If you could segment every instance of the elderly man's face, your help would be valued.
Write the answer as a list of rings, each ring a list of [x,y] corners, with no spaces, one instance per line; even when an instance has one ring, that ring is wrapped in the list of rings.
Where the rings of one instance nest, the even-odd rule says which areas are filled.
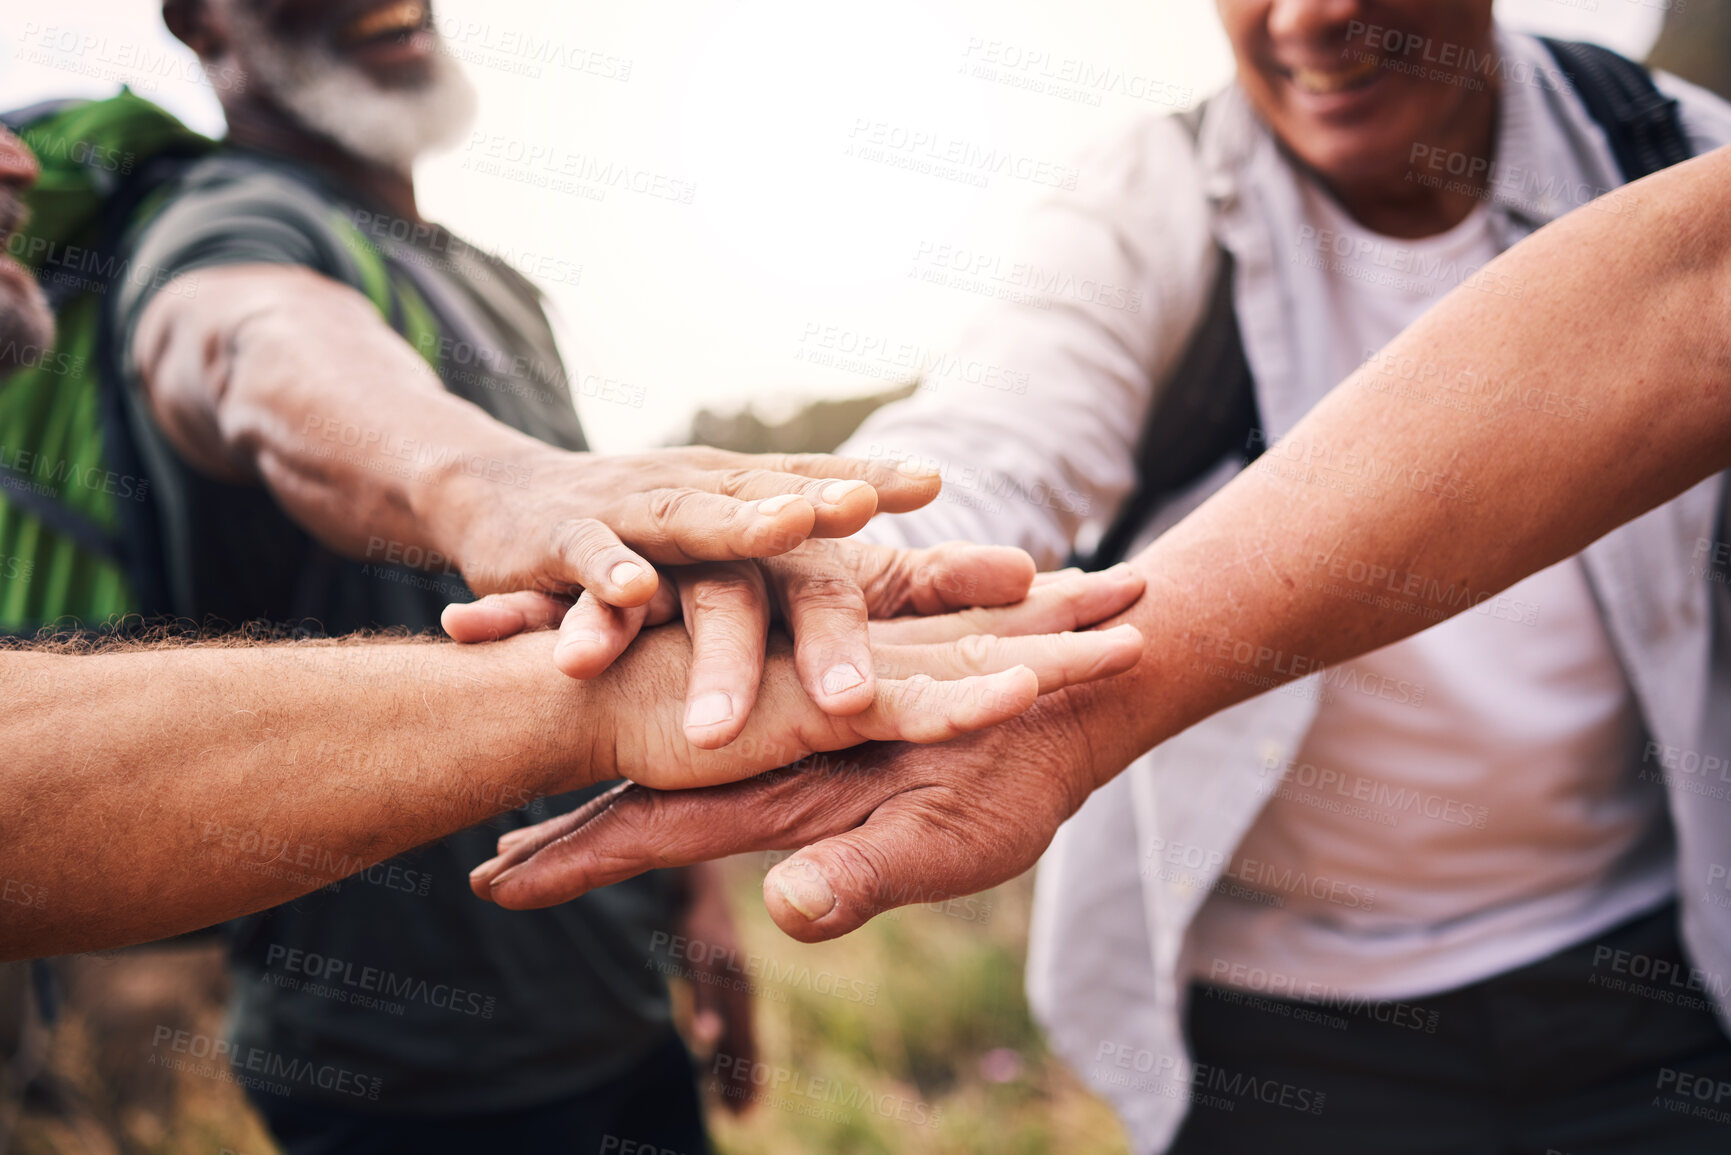
[[[171,25],[217,74],[240,81],[217,87],[231,120],[252,106],[270,106],[359,159],[404,172],[425,151],[458,140],[473,114],[474,93],[455,62],[443,48],[428,0],[169,0],[165,7]]]
[[[0,254],[0,373],[40,356],[53,337],[53,316],[35,278],[10,255],[14,236],[24,221],[23,193],[35,180],[39,171],[36,160],[24,143],[0,126],[0,241],[5,243],[8,251]]]
[[[277,50],[319,53],[353,68],[381,89],[421,87],[431,80],[438,46],[429,4],[413,0],[228,0],[238,12],[243,30],[265,36]],[[243,60],[263,45],[244,37],[235,47]]]
[[[1400,179],[1413,144],[1448,145],[1454,138],[1451,128],[1471,103],[1485,101],[1496,89],[1495,69],[1487,69],[1487,56],[1493,45],[1492,0],[1216,0],[1236,57],[1238,79],[1256,108],[1289,150],[1326,179],[1341,183]]]

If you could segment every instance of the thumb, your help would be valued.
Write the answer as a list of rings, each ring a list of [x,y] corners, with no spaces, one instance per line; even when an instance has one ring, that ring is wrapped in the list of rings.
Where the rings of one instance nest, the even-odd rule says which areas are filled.
[[[459,643],[475,643],[502,639],[519,633],[549,628],[558,624],[570,605],[570,600],[537,591],[518,591],[510,593],[485,595],[470,603],[453,603],[446,606],[441,616],[441,624],[447,634]]]
[[[939,901],[985,889],[1021,872],[1040,852],[1024,857],[1014,847],[1014,839],[976,843],[954,828],[936,829],[920,805],[900,795],[878,808],[863,825],[806,847],[777,865],[764,877],[763,896],[771,917],[788,936],[803,942],[821,942],[848,934],[885,910],[912,904]]]

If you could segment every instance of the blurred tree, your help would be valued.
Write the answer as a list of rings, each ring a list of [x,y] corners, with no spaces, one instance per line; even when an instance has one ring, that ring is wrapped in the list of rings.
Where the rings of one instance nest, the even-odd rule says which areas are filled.
[[[1659,38],[1647,61],[1650,66],[1668,71],[1686,80],[1706,88],[1727,99],[1731,99],[1731,0],[1670,0],[1672,5],[1667,12]]]
[[[703,409],[694,418],[687,442],[743,452],[829,452],[838,446],[878,407],[911,394],[916,386],[911,383],[862,397],[809,402],[784,421],[768,423],[752,408],[729,414]]]

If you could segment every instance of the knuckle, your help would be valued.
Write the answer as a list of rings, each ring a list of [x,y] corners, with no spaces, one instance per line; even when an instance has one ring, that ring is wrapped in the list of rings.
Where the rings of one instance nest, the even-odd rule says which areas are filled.
[[[566,520],[558,524],[554,532],[557,553],[570,561],[585,573],[593,573],[607,560],[607,556],[619,545],[618,539],[606,525],[595,519],[583,518]]]
[[[962,666],[968,673],[979,674],[988,670],[999,648],[999,639],[992,634],[981,633],[966,636],[958,640],[955,645]]]
[[[780,849],[828,835],[822,827],[826,791],[810,789],[797,763],[791,767],[759,776],[740,795],[740,811],[749,814],[750,845],[744,849]]]
[[[754,460],[751,456],[711,446],[698,445],[682,447],[676,451],[682,461],[696,468],[714,470],[743,467],[744,463]]]
[[[736,467],[719,471],[712,475],[715,492],[731,495],[738,495],[751,487],[765,476],[764,471],[754,468]]]
[[[851,914],[868,917],[893,901],[889,883],[891,876],[889,863],[883,851],[874,844],[863,840],[852,840],[826,848],[824,873],[832,882],[840,904],[845,904]]]
[[[760,840],[764,849],[781,848],[803,840],[810,829],[814,810],[817,805],[816,800],[793,798],[785,798],[765,807],[761,812],[764,817],[762,825],[763,836]]]
[[[679,824],[667,822],[667,800],[658,792],[650,790],[636,790],[623,795],[608,812],[610,855],[635,861],[652,860],[652,865],[668,865],[676,855],[669,834],[679,829]]]
[[[787,591],[791,606],[805,611],[834,612],[845,612],[864,618],[865,597],[858,585],[850,576],[831,570],[806,570],[797,574],[788,582]]]
[[[760,585],[743,575],[732,575],[706,579],[691,586],[689,590],[690,605],[694,613],[736,613],[743,611],[755,613],[763,603],[763,593]]]
[[[1054,615],[1061,618],[1071,626],[1080,621],[1089,596],[1088,586],[1082,579],[1059,583],[1051,589]]]
[[[904,740],[921,743],[939,740],[949,735],[948,707],[946,689],[954,690],[956,683],[940,683],[927,674],[920,673],[908,678],[890,700],[889,709],[896,730]]]
[[[868,604],[886,616],[901,612],[916,601],[915,577],[921,564],[918,559],[922,551],[910,551],[886,560],[863,573],[860,585]]]
[[[682,522],[688,520],[693,512],[699,492],[690,488],[666,488],[653,491],[646,495],[650,519],[657,528],[665,532]]]

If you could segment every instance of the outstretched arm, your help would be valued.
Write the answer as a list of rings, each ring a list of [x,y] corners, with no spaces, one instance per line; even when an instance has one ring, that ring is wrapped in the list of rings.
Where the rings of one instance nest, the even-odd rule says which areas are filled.
[[[142,309],[135,346],[141,382],[156,421],[182,458],[224,481],[263,483],[290,517],[331,548],[360,560],[424,559],[428,568],[453,567],[479,593],[536,590],[586,594],[585,609],[564,625],[557,661],[572,676],[589,677],[613,661],[650,615],[659,582],[654,566],[704,562],[709,576],[677,591],[685,605],[710,668],[723,670],[692,685],[692,701],[710,696],[699,716],[739,732],[757,688],[748,667],[761,663],[763,626],[772,598],[798,645],[803,682],[813,699],[837,716],[863,709],[875,692],[864,624],[869,612],[898,613],[914,607],[873,596],[884,588],[931,584],[916,558],[868,558],[853,544],[824,540],[854,533],[877,511],[907,511],[929,502],[940,487],[935,473],[826,455],[744,455],[699,446],[614,456],[557,449],[501,423],[479,407],[446,391],[427,364],[361,294],[306,267],[240,263],[191,273],[198,291],[161,290]],[[1025,594],[1034,566],[1024,557],[1000,551],[950,551],[943,573],[986,605],[1013,602]],[[725,638],[748,638],[746,662],[733,662]]]
[[[1731,154],[1728,147],[1610,194],[1611,205],[1579,209],[1503,255],[1493,270],[1537,290],[1517,308],[1487,293],[1458,289],[1344,382],[1249,469],[1135,560],[1151,589],[1130,617],[1151,639],[1141,686],[1157,715],[1107,757],[1113,763],[1266,688],[1402,639],[1586,547],[1597,538],[1731,464]],[[1115,713],[1111,695],[1079,691],[1077,703]],[[1375,597],[1359,600],[1340,591],[1356,579]],[[1248,678],[1210,674],[1223,664]],[[1380,574],[1373,585],[1343,574]],[[1303,659],[1275,663],[1275,652]]]
[[[532,799],[627,775],[665,787],[734,781],[806,756],[874,740],[938,741],[1015,716],[1042,692],[1128,669],[1141,650],[1134,630],[1053,635],[1118,613],[1142,591],[1141,579],[1122,573],[1046,584],[1014,608],[917,619],[918,636],[897,622],[871,647],[877,675],[873,700],[845,719],[824,714],[803,692],[786,639],[772,639],[757,710],[733,744],[712,751],[688,743],[680,722],[693,645],[679,625],[648,631],[604,675],[586,682],[548,675],[552,632],[466,647],[425,638],[280,644],[126,645],[81,654],[55,644],[0,650],[0,749],[0,959],[121,945],[179,933],[283,901]]]
[[[660,796],[633,788],[599,801],[555,839],[514,839],[487,872],[491,896],[509,907],[543,906],[643,870],[753,849],[806,847],[767,876],[765,899],[782,929],[806,941],[836,937],[913,894],[925,900],[980,890],[1026,869],[1086,796],[1144,751],[1218,710],[1293,678],[1400,639],[1579,550],[1606,532],[1731,463],[1731,166],[1729,148],[1641,181],[1552,225],[1501,257],[1495,271],[1539,289],[1517,310],[1469,287],[1458,289],[1339,388],[1253,466],[1133,561],[1150,591],[1123,617],[1149,640],[1141,663],[1125,677],[1056,694],[1007,726],[933,750],[878,746],[858,755],[869,772],[842,776],[787,770],[719,789]],[[1375,599],[1341,597],[1335,566],[1380,575]],[[1438,603],[1437,590],[1469,590],[1471,597]],[[1428,391],[1402,378],[1409,369]]]
[[[455,564],[477,592],[584,587],[622,607],[643,604],[657,584],[647,563],[665,564],[773,556],[813,536],[850,534],[879,507],[895,511],[923,504],[937,492],[936,478],[910,478],[890,468],[821,455],[760,458],[697,447],[614,457],[558,449],[511,428],[470,402],[447,392],[421,355],[391,329],[363,295],[306,267],[239,263],[185,274],[197,292],[168,285],[141,312],[135,343],[140,379],[154,416],[180,455],[204,473],[230,482],[263,482],[291,516],[334,550],[362,559],[379,539]]]
[[[0,652],[0,681],[8,706],[0,730],[7,754],[0,775],[0,873],[14,902],[0,919],[0,959],[114,946],[186,931],[286,900],[417,845],[528,801],[588,784],[596,690],[545,675],[546,646],[514,643],[478,650],[421,639],[361,642],[123,646],[87,654],[49,646]]]

